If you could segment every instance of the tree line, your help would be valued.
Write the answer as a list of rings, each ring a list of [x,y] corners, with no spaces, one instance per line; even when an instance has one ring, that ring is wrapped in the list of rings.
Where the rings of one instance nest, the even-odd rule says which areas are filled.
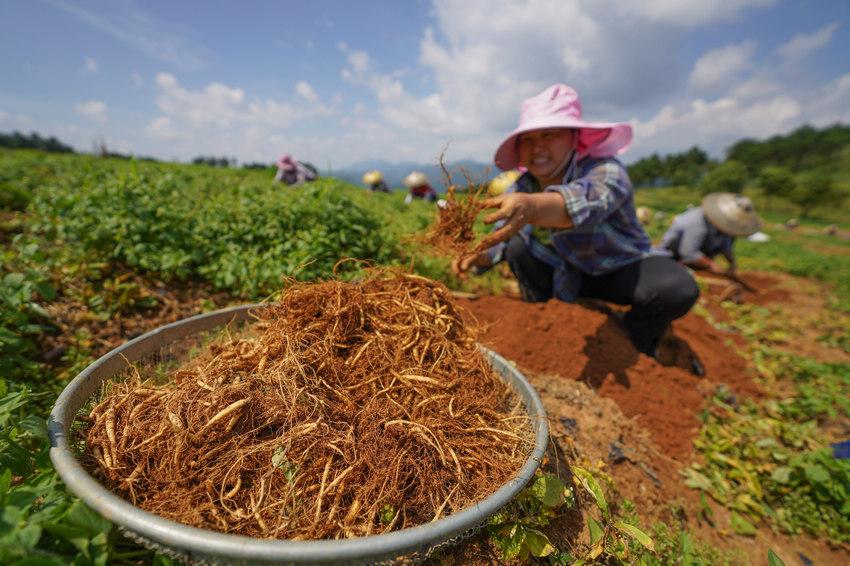
[[[55,137],[44,138],[37,133],[32,133],[27,136],[17,131],[10,134],[0,132],[0,147],[16,149],[36,149],[48,152],[63,153],[75,153],[73,148],[61,142]]]
[[[756,176],[766,167],[785,167],[795,174],[830,163],[841,149],[850,143],[850,126],[837,124],[821,130],[805,125],[784,136],[778,135],[762,141],[746,138],[737,142],[726,150],[726,161],[735,161],[744,165],[749,175]],[[696,185],[705,174],[723,163],[710,159],[704,151],[695,146],[686,152],[661,157],[656,153],[627,167],[635,187]]]
[[[763,142],[747,139],[741,140],[730,147],[727,152],[727,160],[733,160],[743,163],[751,175],[755,175],[766,167],[785,167],[795,173],[825,165],[833,161],[839,151],[850,142],[850,126],[837,124],[819,131],[811,126],[803,126],[786,136],[775,136]]]
[[[836,162],[840,153],[850,142],[850,126],[837,124],[821,130],[805,125],[785,136],[775,136],[763,142],[745,138],[731,146],[726,153],[726,161],[710,160],[705,152],[695,147],[684,153],[660,157],[656,154],[643,159],[628,167],[630,176],[636,188],[670,186],[695,186],[702,195],[711,192],[728,192],[741,193],[748,181],[754,181],[769,201],[774,197],[783,197],[799,208],[801,217],[806,218],[816,206],[840,205],[847,195],[837,187],[833,176],[825,166]]]

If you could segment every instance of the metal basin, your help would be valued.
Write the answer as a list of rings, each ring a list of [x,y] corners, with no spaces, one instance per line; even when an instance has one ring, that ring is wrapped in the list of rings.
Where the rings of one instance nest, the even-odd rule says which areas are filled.
[[[69,489],[93,509],[114,523],[129,537],[147,547],[188,564],[391,564],[420,562],[436,549],[454,544],[474,534],[527,484],[540,464],[548,440],[548,428],[541,400],[526,378],[499,355],[482,347],[500,376],[522,399],[533,424],[534,446],[531,454],[517,475],[488,497],[474,505],[433,522],[389,533],[351,539],[298,541],[264,539],[226,534],[184,525],[144,511],[107,490],[81,467],[68,443],[67,434],[78,412],[99,389],[104,382],[123,372],[130,363],[145,359],[166,360],[174,355],[174,347],[188,338],[236,322],[251,320],[248,312],[260,304],[230,308],[189,318],[154,330],[116,348],[93,363],[72,380],[59,397],[49,417],[50,457],[57,472]]]

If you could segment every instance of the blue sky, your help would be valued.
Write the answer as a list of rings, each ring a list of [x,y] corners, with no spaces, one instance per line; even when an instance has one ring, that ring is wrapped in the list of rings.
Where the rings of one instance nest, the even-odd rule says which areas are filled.
[[[489,163],[498,144],[516,125],[521,101],[560,81],[575,87],[582,99],[585,120],[630,122],[634,131],[633,145],[622,157],[627,164],[649,155],[679,153],[696,145],[716,158],[736,140],[786,134],[804,124],[823,127],[839,122],[850,125],[850,0],[415,0],[358,1],[346,0],[204,2],[191,0],[0,0],[0,131],[52,135],[84,152],[102,143],[112,151],[186,162],[197,156],[234,157],[240,162],[272,162],[285,150],[325,171],[368,159],[435,164],[444,150],[446,163],[467,158]]]

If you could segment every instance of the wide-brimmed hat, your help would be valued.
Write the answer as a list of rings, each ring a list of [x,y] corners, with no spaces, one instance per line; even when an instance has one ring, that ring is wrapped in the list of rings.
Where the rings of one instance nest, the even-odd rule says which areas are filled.
[[[381,181],[382,179],[382,175],[380,171],[374,170],[368,172],[363,175],[362,180],[364,184],[372,185]]]
[[[578,143],[577,147],[579,159],[588,156],[610,156],[620,154],[628,148],[632,140],[632,129],[627,123],[586,122],[582,120],[582,106],[577,92],[572,88],[564,84],[555,84],[534,97],[527,99],[523,103],[517,128],[506,137],[497,150],[494,159],[496,166],[503,170],[509,170],[518,166],[517,138],[520,134],[534,130],[554,128],[568,128],[578,130]]]
[[[277,167],[284,170],[292,170],[296,168],[295,164],[290,154],[284,152],[280,157],[276,163]]]
[[[739,194],[718,192],[706,195],[702,201],[702,210],[707,219],[719,230],[727,235],[745,237],[757,232],[761,226],[761,222],[750,199]]]
[[[422,173],[417,171],[413,171],[404,178],[403,183],[404,186],[410,188],[417,187],[428,183],[428,179],[426,175]]]

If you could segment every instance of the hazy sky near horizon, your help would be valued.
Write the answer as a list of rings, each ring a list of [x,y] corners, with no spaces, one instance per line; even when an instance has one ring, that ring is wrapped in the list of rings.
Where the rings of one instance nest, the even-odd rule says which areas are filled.
[[[447,163],[468,158],[490,164],[497,145],[516,125],[521,102],[559,81],[579,91],[587,120],[630,122],[634,131],[633,145],[622,157],[627,164],[649,155],[679,153],[697,146],[718,158],[736,140],[787,134],[805,123],[821,128],[839,122],[850,125],[850,0],[413,0],[357,1],[345,0],[205,2],[193,0],[0,0],[0,130],[53,136],[83,152],[104,143],[111,151],[185,162],[197,156],[234,157],[240,162],[272,162],[285,150],[325,171],[366,159],[436,163],[444,150]]]

